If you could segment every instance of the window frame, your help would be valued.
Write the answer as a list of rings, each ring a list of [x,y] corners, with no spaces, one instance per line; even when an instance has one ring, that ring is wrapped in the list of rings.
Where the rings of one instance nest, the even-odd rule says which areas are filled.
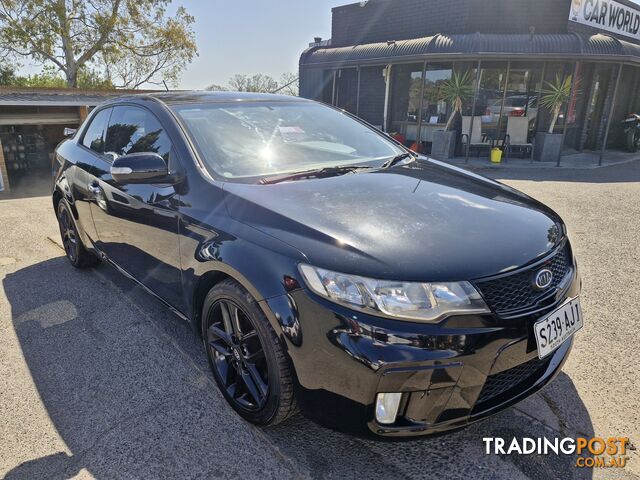
[[[112,110],[104,134],[104,142],[106,146],[106,135],[111,122],[113,111],[118,107],[127,107],[139,109],[152,116],[158,123],[169,140],[171,144],[168,153],[169,153],[169,157],[167,161],[167,166],[170,171],[174,171],[178,168],[172,168],[172,166],[176,167],[177,162],[175,153],[176,151],[176,143],[171,136],[162,122],[157,115],[144,105],[128,102],[123,102],[121,103],[111,104],[110,107]],[[104,153],[101,155],[106,159],[109,164],[112,164],[115,158]]]

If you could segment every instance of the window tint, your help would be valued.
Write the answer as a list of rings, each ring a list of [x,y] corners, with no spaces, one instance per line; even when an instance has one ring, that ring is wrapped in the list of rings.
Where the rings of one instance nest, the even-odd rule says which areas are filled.
[[[168,162],[171,145],[169,138],[154,115],[142,108],[126,106],[121,106],[113,109],[106,136],[105,153],[113,154],[117,157],[128,154],[147,152],[156,152]]]
[[[111,109],[106,109],[98,112],[91,122],[84,135],[82,142],[84,146],[98,153],[104,153],[104,132],[110,115]]]

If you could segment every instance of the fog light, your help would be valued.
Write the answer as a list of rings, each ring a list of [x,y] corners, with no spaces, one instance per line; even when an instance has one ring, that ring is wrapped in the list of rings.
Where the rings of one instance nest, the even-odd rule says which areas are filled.
[[[376,420],[381,424],[385,424],[387,425],[395,423],[402,395],[401,393],[380,393],[377,395],[376,408]]]

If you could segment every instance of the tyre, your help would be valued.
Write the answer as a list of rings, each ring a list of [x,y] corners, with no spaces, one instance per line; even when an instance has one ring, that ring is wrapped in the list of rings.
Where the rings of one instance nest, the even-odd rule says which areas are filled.
[[[61,199],[58,203],[56,212],[62,241],[67,258],[72,265],[77,268],[86,268],[95,266],[99,263],[99,259],[94,255],[86,250],[79,236],[76,225],[71,212],[65,201]]]
[[[627,134],[627,148],[629,152],[637,152],[640,146],[640,135],[636,129],[630,129]]]
[[[255,300],[245,289],[233,280],[225,280],[212,288],[205,299],[202,314],[202,334],[210,366],[215,380],[223,395],[235,411],[248,421],[260,425],[274,425],[283,421],[293,415],[296,409],[293,388],[292,373],[277,335]]]

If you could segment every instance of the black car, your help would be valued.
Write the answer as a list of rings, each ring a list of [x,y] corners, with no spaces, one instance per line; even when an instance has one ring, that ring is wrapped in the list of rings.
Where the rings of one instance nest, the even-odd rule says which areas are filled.
[[[581,283],[564,223],[551,209],[500,183],[413,153],[382,133],[345,112],[312,101],[277,95],[222,93],[169,93],[126,97],[104,103],[93,111],[76,134],[57,147],[53,199],[68,260],[76,267],[89,267],[103,259],[133,279],[185,320],[202,336],[215,380],[231,406],[244,418],[259,425],[276,424],[299,410],[319,423],[346,431],[393,436],[423,435],[459,428],[518,402],[548,384],[561,369],[583,320],[578,299]]]

